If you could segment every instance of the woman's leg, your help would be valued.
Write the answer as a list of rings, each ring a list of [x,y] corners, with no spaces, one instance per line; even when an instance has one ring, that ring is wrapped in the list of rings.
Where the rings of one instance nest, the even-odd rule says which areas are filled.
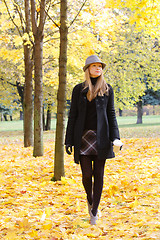
[[[94,167],[93,172],[94,178],[93,195],[93,204],[92,213],[95,217],[97,213],[97,212],[101,197],[103,186],[103,179],[104,173],[105,161],[107,160],[102,160],[98,159],[95,155],[94,161],[94,165],[93,165]]]
[[[92,205],[92,171],[93,173],[92,168],[92,161],[90,156],[82,155],[80,157],[80,164],[82,172],[82,181],[85,191],[87,195],[87,199],[90,205]]]

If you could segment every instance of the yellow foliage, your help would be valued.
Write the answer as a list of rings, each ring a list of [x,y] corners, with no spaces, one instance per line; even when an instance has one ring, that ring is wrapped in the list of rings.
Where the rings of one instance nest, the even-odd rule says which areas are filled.
[[[15,36],[14,41],[16,47],[21,46],[22,46],[23,42],[21,37],[19,36]]]
[[[160,11],[160,7],[159,0],[154,0],[156,1],[150,0],[134,0],[132,1],[128,0],[124,1],[120,0],[106,0],[106,8],[117,9],[124,9],[125,7],[131,10],[130,17],[129,16],[130,21],[130,24],[136,24],[137,30],[138,31],[142,30],[142,29],[148,33],[148,34],[152,34],[152,30],[156,29],[156,31],[154,37],[159,37],[159,29]]]
[[[159,192],[160,176],[159,172],[160,146],[160,138],[153,138],[139,138],[135,139],[122,139],[124,146],[123,150],[117,154],[116,158],[107,160],[105,168],[104,185],[100,206],[101,214],[96,226],[90,226],[85,193],[82,184],[80,166],[73,164],[73,156],[69,156],[65,154],[65,177],[62,177],[61,181],[55,182],[50,181],[53,175],[53,148],[54,142],[46,142],[44,156],[36,159],[32,157],[32,148],[24,148],[22,142],[18,140],[13,143],[9,141],[0,145],[1,161],[0,175],[1,191],[0,211],[1,215],[0,222],[0,238],[8,240],[29,239],[71,239],[100,239],[122,239],[126,240],[136,238],[139,240],[158,238],[160,233],[158,221],[159,221]]]

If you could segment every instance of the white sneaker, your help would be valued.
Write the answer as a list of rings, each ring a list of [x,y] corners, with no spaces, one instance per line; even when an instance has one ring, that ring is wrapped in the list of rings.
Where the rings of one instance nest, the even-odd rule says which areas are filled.
[[[90,224],[92,225],[96,225],[96,220],[98,220],[98,216],[96,216],[98,215],[94,216],[91,211],[90,212]]]

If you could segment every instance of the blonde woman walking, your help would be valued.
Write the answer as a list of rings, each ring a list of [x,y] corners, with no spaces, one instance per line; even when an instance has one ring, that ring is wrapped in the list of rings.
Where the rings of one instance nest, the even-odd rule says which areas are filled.
[[[91,55],[86,60],[83,70],[85,73],[85,81],[75,86],[72,93],[71,107],[68,119],[65,142],[66,148],[66,152],[71,155],[72,151],[72,147],[74,147],[74,159],[75,163],[80,164],[82,172],[82,181],[87,197],[88,210],[90,215],[90,224],[95,225],[98,218],[98,207],[100,202],[103,186],[103,182],[104,170],[106,159],[115,157],[113,150],[114,141],[121,147],[123,145],[120,139],[114,106],[114,94],[111,85],[106,83],[103,76],[103,69],[105,68],[106,64],[101,61],[96,55]],[[92,177],[93,176],[94,180],[92,183]]]

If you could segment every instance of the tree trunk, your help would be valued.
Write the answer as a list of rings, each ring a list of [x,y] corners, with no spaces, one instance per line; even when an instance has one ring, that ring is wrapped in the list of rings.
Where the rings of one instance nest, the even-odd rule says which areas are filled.
[[[122,117],[122,112],[123,112],[120,108],[119,110],[119,116]]]
[[[51,128],[51,108],[52,104],[50,103],[48,103],[47,116],[46,124],[45,129],[46,130],[50,130]]]
[[[5,113],[4,116],[5,121],[8,121],[7,116]]]
[[[23,125],[24,129],[24,147],[28,147],[33,145],[33,101],[32,92],[33,88],[32,83],[32,65],[30,55],[30,50],[25,44],[24,48],[24,52],[25,70],[25,77],[24,96],[24,101],[23,105],[24,117],[24,121]]]
[[[45,118],[44,105],[43,106],[43,131],[45,131]]]
[[[153,115],[155,115],[155,105],[153,105]]]
[[[24,112],[20,110],[20,120],[23,120],[24,118],[23,113]]]
[[[23,109],[24,113],[24,121],[23,125],[24,131],[24,147],[28,147],[33,145],[33,101],[32,92],[33,88],[32,81],[32,68],[31,51],[30,46],[26,45],[25,46],[25,41],[24,44],[24,56],[25,72],[25,76],[24,95]],[[25,0],[25,14],[26,26],[26,30],[25,30],[29,35],[29,33],[31,30],[31,22],[30,9],[29,0]]]
[[[142,124],[143,108],[142,103],[141,97],[139,101],[137,104],[137,123],[135,124]]]
[[[41,34],[37,33],[37,34],[35,37],[34,59],[35,77],[35,86],[34,105],[34,147],[33,156],[37,157],[38,156],[43,156],[43,112],[43,98],[42,79],[42,65],[43,47],[43,43]]]
[[[67,0],[61,0],[60,7],[60,44],[59,65],[59,86],[57,96],[57,117],[56,130],[55,151],[54,172],[54,180],[61,180],[61,177],[65,175],[64,168],[64,141],[65,121],[65,114],[66,94],[66,79],[67,69],[66,71],[67,63],[67,36],[68,32],[67,23]]]
[[[40,10],[39,19],[37,19],[36,2],[35,0],[30,0],[31,4],[31,9],[32,25],[32,29],[34,37],[34,74],[35,86],[34,91],[35,89],[34,102],[34,143],[33,156],[37,157],[38,156],[43,156],[43,91],[42,82],[43,84],[42,77],[42,72],[43,52],[43,39],[45,19],[45,0],[41,0],[40,3]]]

